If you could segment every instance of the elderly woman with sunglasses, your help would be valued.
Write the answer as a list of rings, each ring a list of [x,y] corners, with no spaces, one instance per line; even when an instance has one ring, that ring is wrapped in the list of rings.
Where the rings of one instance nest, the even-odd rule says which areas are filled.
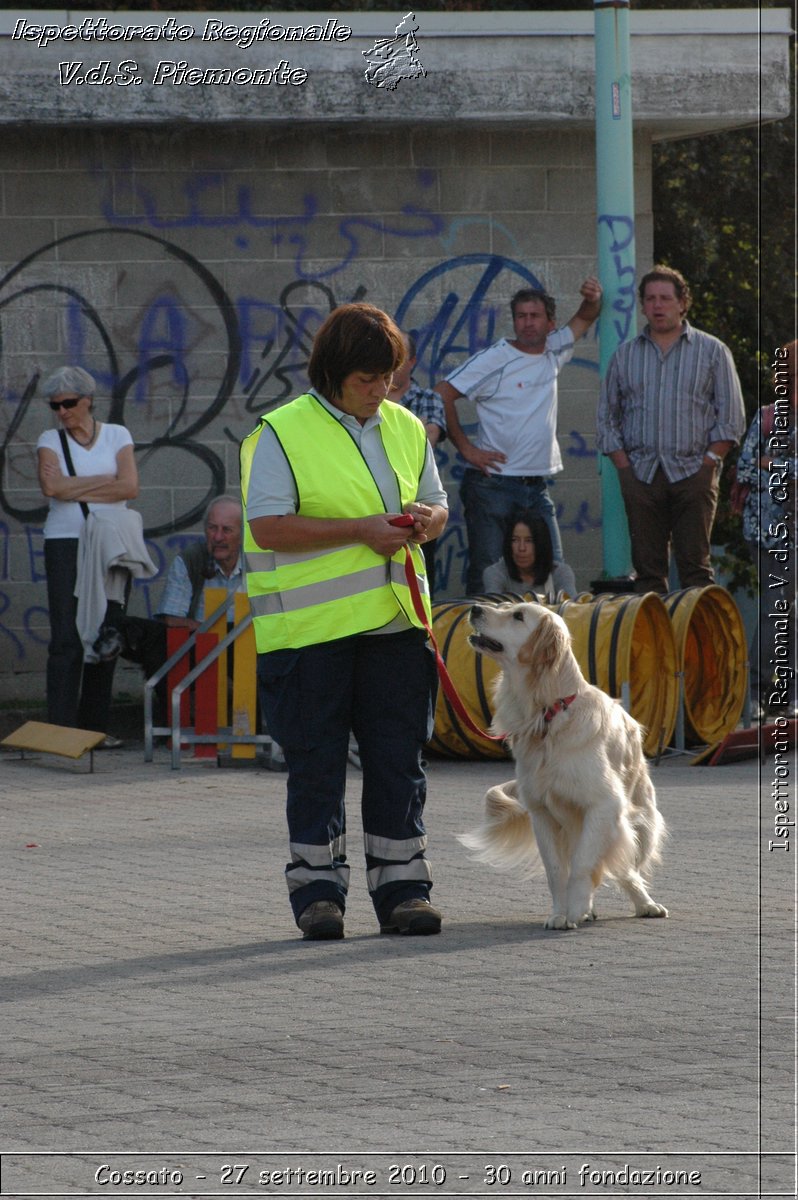
[[[124,426],[100,422],[92,412],[96,381],[80,367],[64,366],[49,376],[41,387],[60,426],[43,432],[37,443],[39,485],[50,504],[44,528],[44,548],[51,633],[47,666],[47,706],[49,723],[107,732],[115,661],[84,662],[84,648],[76,626],[77,604],[75,593],[78,565],[78,548],[86,513],[105,506],[123,505],[138,495],[139,485],[131,435]],[[105,738],[108,748],[120,744],[115,738]],[[65,446],[73,463],[70,472]]]

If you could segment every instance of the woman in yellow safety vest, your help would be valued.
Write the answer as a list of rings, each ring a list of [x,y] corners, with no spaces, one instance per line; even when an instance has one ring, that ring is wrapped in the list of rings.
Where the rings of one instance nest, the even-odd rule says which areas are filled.
[[[448,504],[422,424],[404,407],[386,400],[393,374],[406,355],[403,337],[389,316],[369,304],[348,304],[334,310],[319,329],[307,367],[312,390],[264,415],[241,449],[245,565],[258,651],[259,686],[266,725],[287,758],[290,856],[286,876],[294,918],[306,939],[342,938],[348,883],[344,798],[350,730],[356,736],[363,774],[362,809],[368,884],[381,932],[439,933],[442,915],[428,902],[432,882],[423,817],[426,784],[420,753],[431,730],[436,673],[423,624],[430,614],[424,560],[419,546],[443,532]],[[410,514],[411,524],[394,524],[401,514]]]

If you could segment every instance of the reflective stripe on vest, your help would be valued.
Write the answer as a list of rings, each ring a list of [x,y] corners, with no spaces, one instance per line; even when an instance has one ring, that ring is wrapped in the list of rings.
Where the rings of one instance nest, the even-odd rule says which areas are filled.
[[[366,593],[384,585],[386,578],[386,566],[380,565],[346,576],[329,579],[296,587],[287,592],[261,594],[250,598],[250,607],[253,617],[284,612],[295,612],[304,608]],[[399,587],[405,584],[404,565],[391,560],[388,573],[392,582]],[[249,557],[247,561],[249,573]]]
[[[245,520],[244,543],[247,583],[259,653],[329,641],[387,626],[402,609],[412,625],[422,625],[414,611],[404,572],[404,547],[390,561],[361,544],[288,553],[259,548]],[[305,516],[346,519],[385,511],[385,504],[357,444],[346,429],[313,395],[306,395],[262,417],[259,426],[241,445],[242,492],[245,502],[254,453],[265,423],[271,426],[291,466],[299,497],[298,514]],[[401,406],[383,400],[379,430],[387,456],[396,477],[402,509],[415,499],[426,455],[426,436],[422,424]],[[411,543],[414,566],[428,616],[429,602],[423,553]]]

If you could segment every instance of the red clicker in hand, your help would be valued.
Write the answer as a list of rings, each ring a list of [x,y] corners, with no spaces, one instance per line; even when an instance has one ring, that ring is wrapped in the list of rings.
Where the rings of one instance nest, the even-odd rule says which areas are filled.
[[[388,523],[397,527],[405,527],[414,525],[415,521],[414,517],[408,512],[394,518],[390,519]]]

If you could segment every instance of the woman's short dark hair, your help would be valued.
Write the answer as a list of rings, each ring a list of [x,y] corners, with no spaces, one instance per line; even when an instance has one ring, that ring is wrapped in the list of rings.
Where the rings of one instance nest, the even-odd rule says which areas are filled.
[[[340,397],[344,379],[353,372],[358,371],[367,374],[390,374],[399,368],[406,358],[405,344],[400,332],[393,320],[380,309],[366,303],[353,303],[339,306],[326,318],[315,337],[307,371],[312,386],[331,402]]]
[[[538,515],[527,510],[520,510],[508,519],[503,544],[503,556],[507,572],[510,578],[520,582],[520,577],[512,553],[512,540],[515,526],[521,523],[529,528],[535,549],[535,558],[533,566],[533,582],[537,585],[545,584],[553,568],[553,550],[550,531],[546,521]]]

